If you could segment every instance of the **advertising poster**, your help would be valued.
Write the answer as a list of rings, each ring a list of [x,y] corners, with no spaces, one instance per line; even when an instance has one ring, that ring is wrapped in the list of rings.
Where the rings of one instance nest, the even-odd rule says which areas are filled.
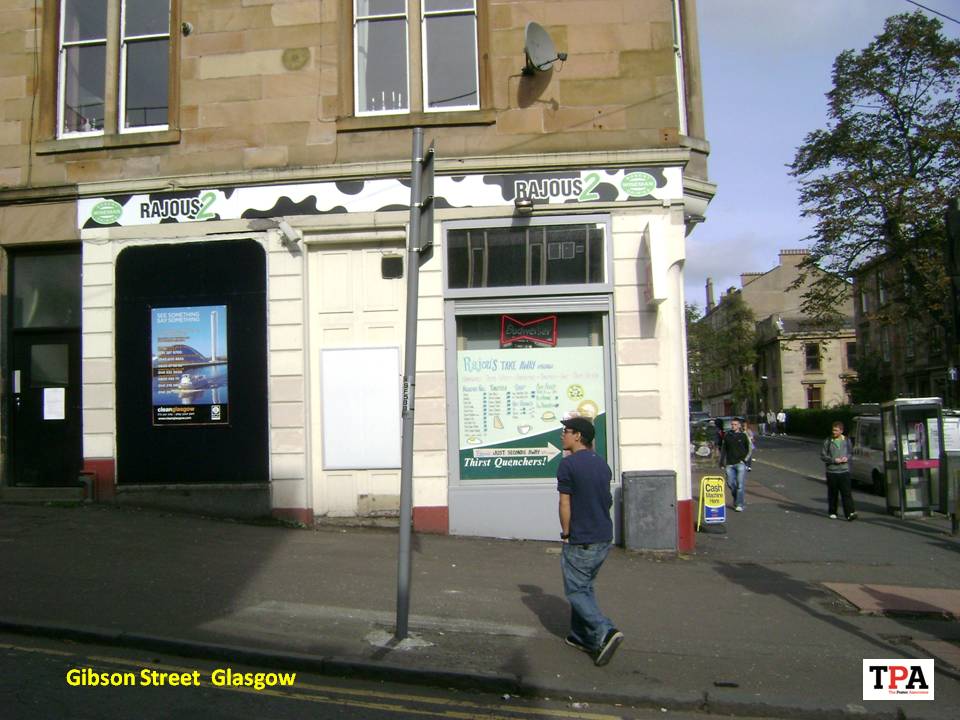
[[[154,425],[180,425],[225,424],[229,421],[228,375],[229,359],[227,341],[227,305],[208,306],[151,308],[152,364],[152,400]]]
[[[606,457],[603,347],[578,347],[574,348],[536,348],[458,351],[458,390],[459,402],[460,476],[462,480],[534,480],[555,478],[562,453],[560,420],[577,414],[593,420],[597,431],[593,447],[600,456]]]

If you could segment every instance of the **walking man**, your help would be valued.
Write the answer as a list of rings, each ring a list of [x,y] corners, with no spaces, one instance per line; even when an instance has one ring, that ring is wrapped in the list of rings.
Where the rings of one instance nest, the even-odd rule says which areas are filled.
[[[736,418],[731,421],[731,429],[725,434],[721,445],[720,458],[720,464],[725,470],[727,484],[734,498],[735,512],[742,512],[744,508],[745,483],[748,463],[752,454],[752,446],[748,437],[741,429],[741,418]]]
[[[787,416],[785,412],[781,409],[776,416],[778,431],[780,435],[786,435],[786,426]]]
[[[837,519],[838,501],[838,494],[842,502],[844,516],[849,521],[855,520],[857,516],[851,490],[851,481],[848,462],[853,450],[850,441],[843,433],[844,427],[842,422],[837,421],[832,424],[832,436],[824,441],[820,457],[826,466],[826,477],[828,492],[828,511],[830,519]]]
[[[570,631],[565,641],[568,645],[590,654],[597,666],[606,665],[613,656],[624,636],[600,610],[594,594],[594,581],[609,551],[614,536],[610,511],[613,503],[610,487],[612,472],[609,465],[592,450],[595,431],[593,424],[585,418],[573,417],[562,421],[562,447],[571,453],[561,460],[557,473],[562,547],[561,562],[565,594],[571,606]]]

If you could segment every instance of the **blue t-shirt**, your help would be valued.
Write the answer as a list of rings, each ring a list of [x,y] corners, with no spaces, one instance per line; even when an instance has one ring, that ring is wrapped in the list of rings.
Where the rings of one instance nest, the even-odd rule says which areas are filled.
[[[602,542],[611,542],[613,538],[613,528],[610,513],[612,498],[610,487],[612,472],[606,462],[592,450],[583,449],[564,458],[560,462],[557,476],[559,493],[570,495],[571,509],[570,536],[569,540],[570,544],[586,544]]]

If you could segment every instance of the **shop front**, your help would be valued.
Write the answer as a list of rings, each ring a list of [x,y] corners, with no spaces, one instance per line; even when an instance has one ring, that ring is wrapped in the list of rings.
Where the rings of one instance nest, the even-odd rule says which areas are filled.
[[[513,221],[453,222],[445,226],[447,334],[452,338],[446,360],[450,473],[449,494],[450,532],[457,534],[554,540],[557,532],[556,473],[561,458],[560,420],[576,415],[588,418],[596,425],[595,450],[616,469],[616,424],[609,421],[613,404],[612,346],[609,217],[571,215]]]
[[[406,276],[404,257],[410,190],[403,179],[381,177],[368,180],[338,179],[280,185],[221,187],[82,199],[77,206],[83,249],[83,331],[84,467],[97,474],[102,496],[196,503],[201,497],[230,511],[259,509],[306,523],[335,519],[381,520],[396,517],[399,501],[399,441]],[[578,414],[597,424],[596,449],[614,469],[616,499],[622,470],[676,470],[678,514],[689,506],[682,268],[687,209],[680,165],[437,176],[435,244],[420,266],[414,457],[414,526],[424,532],[554,540],[557,530],[555,476],[561,456],[560,420]]]

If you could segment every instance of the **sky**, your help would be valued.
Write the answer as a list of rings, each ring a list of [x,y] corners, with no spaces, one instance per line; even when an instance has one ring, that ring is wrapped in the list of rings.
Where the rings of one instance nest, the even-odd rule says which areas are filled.
[[[707,209],[706,220],[688,236],[685,270],[685,300],[704,309],[706,277],[713,278],[715,299],[729,286],[740,287],[740,272],[765,272],[778,265],[778,250],[808,248],[814,221],[800,217],[797,182],[786,173],[807,133],[827,126],[826,92],[832,88],[831,75],[834,58],[845,49],[863,50],[881,31],[886,17],[919,9],[904,0],[698,0],[698,11],[706,135],[712,149],[708,161],[709,180],[718,185],[717,193]],[[922,4],[954,18],[960,18],[960,0],[921,0]],[[941,21],[945,36],[960,38],[960,24],[927,12]]]

